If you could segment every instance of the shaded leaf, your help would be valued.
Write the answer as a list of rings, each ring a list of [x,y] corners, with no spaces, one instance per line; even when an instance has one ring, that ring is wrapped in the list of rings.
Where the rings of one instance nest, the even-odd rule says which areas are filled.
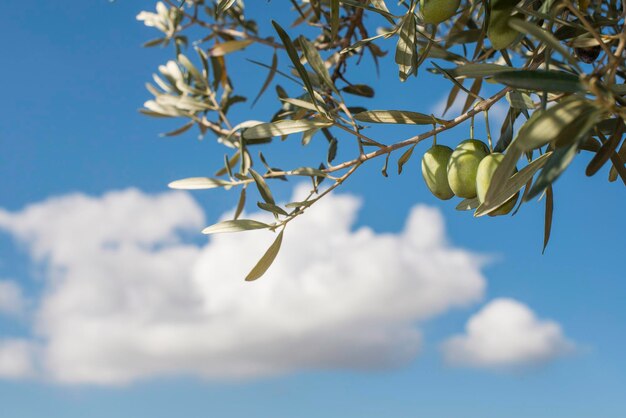
[[[528,201],[540,194],[560,176],[573,160],[577,152],[577,143],[573,143],[568,146],[557,148],[552,154],[548,160],[546,165],[529,191],[524,201]]]
[[[351,94],[363,97],[372,98],[375,94],[374,90],[370,86],[363,84],[353,84],[355,85],[350,85],[343,88],[342,87],[342,91]]]
[[[506,172],[514,172],[515,164],[521,155],[521,152],[516,152],[515,148],[509,150],[502,162],[492,177],[492,181],[485,197],[485,201],[478,207],[474,216],[478,217],[487,214],[496,209],[506,202],[531,180],[535,173],[545,165],[552,154],[551,152],[542,155],[509,178]],[[510,162],[505,163],[508,155],[513,155],[508,157],[508,161],[515,160],[511,169],[506,168],[505,171],[499,172],[500,168],[504,166],[509,168]]]
[[[544,225],[544,237],[542,253],[544,253],[549,241],[550,237],[552,224],[553,214],[553,190],[551,185],[546,188],[545,216]]]
[[[545,111],[536,111],[520,130],[515,145],[525,151],[531,150],[542,146],[548,143],[557,141],[563,138],[569,138],[575,135],[576,122],[583,118],[593,118],[595,107],[591,102],[579,97],[571,97],[563,100]]]
[[[217,14],[219,15],[223,13],[234,4],[236,0],[220,0],[219,5],[218,3]]]
[[[331,11],[330,16],[331,35],[331,39],[335,40],[337,36],[339,26],[339,22],[340,4],[339,0],[330,0],[330,7]]]
[[[566,47],[561,44],[551,33],[533,23],[520,19],[510,19],[508,23],[510,27],[523,33],[532,35],[540,40],[562,55],[573,67],[580,71],[580,68],[576,59],[570,55]]]
[[[293,64],[297,72],[304,83],[307,91],[311,97],[315,97],[315,93],[311,81],[307,72],[300,61],[300,59],[292,40],[286,32],[276,21],[272,20],[272,24],[281,39],[289,57]],[[318,109],[319,113],[324,113],[322,110]]]
[[[415,46],[416,28],[416,22],[414,13],[410,11],[404,16],[398,36],[398,40],[395,55],[395,61],[399,68],[399,76],[401,81],[405,81],[411,75],[416,75],[418,58]]]
[[[476,198],[469,198],[465,199],[459,203],[456,207],[456,210],[463,211],[467,211],[476,209],[480,204],[478,197],[474,197]]]
[[[311,176],[328,177],[328,174],[323,171],[319,169],[308,167],[303,167],[292,170],[290,173],[292,175],[307,176]]]
[[[238,219],[241,214],[242,213],[245,206],[246,198],[246,187],[244,186],[241,190],[239,200],[238,198],[238,203],[233,217],[235,220]]]
[[[502,72],[510,71],[511,67],[488,63],[482,64],[477,64],[471,63],[469,64],[465,64],[453,69],[445,69],[449,74],[456,78],[476,78],[489,77]]]
[[[330,88],[337,93],[337,90],[332,80],[323,60],[314,45],[302,35],[299,39],[304,55],[308,62],[311,67],[323,82]]]
[[[540,91],[557,92],[576,93],[584,90],[584,87],[577,76],[561,71],[543,71],[521,70],[509,71],[500,72],[493,76],[493,79],[507,86],[520,89]]]
[[[250,167],[249,171],[253,178],[257,186],[258,190],[265,202],[272,204],[275,204],[275,202],[271,192],[264,178]]]
[[[270,212],[276,215],[279,215],[288,216],[288,213],[283,209],[279,206],[272,204],[261,202],[257,202],[257,206],[262,209]]]
[[[359,113],[354,115],[354,119],[363,122],[394,124],[406,124],[429,125],[435,122],[442,124],[446,123],[446,121],[436,118],[432,116],[416,112],[393,110],[372,110]]]
[[[414,149],[416,145],[413,145],[406,151],[402,154],[398,161],[398,174],[401,174],[403,169],[404,163],[405,165],[407,161],[408,162],[412,155]]]
[[[270,70],[266,79],[259,92],[253,101],[252,106],[254,106],[272,82],[275,75],[277,71],[278,61],[276,49],[273,54],[271,66],[269,69]]]
[[[589,163],[586,169],[586,176],[593,176],[611,157],[617,148],[621,140],[624,129],[624,124],[623,122],[618,125],[617,130],[612,134],[609,140],[605,141]]]

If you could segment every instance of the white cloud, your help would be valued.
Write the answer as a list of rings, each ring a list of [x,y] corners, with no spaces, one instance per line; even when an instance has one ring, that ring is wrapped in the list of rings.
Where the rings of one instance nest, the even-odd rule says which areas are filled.
[[[13,315],[18,315],[22,314],[25,307],[25,303],[21,289],[18,284],[10,280],[0,280],[0,314]]]
[[[30,342],[16,339],[0,340],[0,378],[9,379],[19,379],[31,377],[35,374],[33,366],[33,352],[34,348]]]
[[[275,237],[267,230],[214,236],[205,246],[182,242],[180,231],[191,230],[195,235],[205,224],[200,206],[187,194],[172,192],[151,196],[132,189],[93,197],[77,194],[44,201],[14,213],[0,211],[0,226],[25,244],[33,258],[46,266],[47,288],[37,306],[33,332],[37,342],[42,377],[61,382],[76,383],[118,384],[158,375],[185,374],[214,379],[254,378],[311,369],[365,369],[397,366],[413,359],[420,347],[421,336],[416,324],[433,316],[481,300],[486,282],[481,273],[481,258],[447,243],[442,215],[435,209],[417,205],[409,213],[404,230],[397,234],[377,233],[366,227],[352,229],[361,201],[350,195],[329,195],[288,226],[280,255],[265,277],[249,284],[242,279]],[[300,185],[296,196],[307,191]],[[251,214],[255,220],[267,215]]]
[[[495,368],[506,368],[544,363],[570,352],[574,349],[574,345],[565,338],[559,324],[552,321],[538,319],[533,311],[525,305],[512,299],[501,298],[493,300],[480,311],[469,319],[466,328],[466,334],[453,337],[443,345],[444,356],[449,364],[460,366]]]

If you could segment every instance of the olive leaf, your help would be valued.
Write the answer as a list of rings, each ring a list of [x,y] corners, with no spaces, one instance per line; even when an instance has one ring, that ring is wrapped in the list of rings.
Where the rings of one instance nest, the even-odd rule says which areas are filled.
[[[509,169],[510,161],[517,162],[521,154],[518,149],[512,148],[505,156],[500,165],[493,175],[491,184],[486,194],[484,202],[478,206],[474,216],[479,217],[487,214],[495,210],[505,203],[533,178],[536,172],[546,164],[552,153],[550,152],[542,155],[514,174],[510,178],[505,174],[514,170],[515,164],[513,164],[513,169]],[[506,167],[500,172],[501,167]]]
[[[544,71],[522,70],[516,70],[514,71],[505,71],[497,73],[493,77],[494,80],[508,86],[521,89],[536,91],[558,92],[575,93],[583,91],[584,87],[577,76],[572,74],[561,71]]]
[[[227,54],[241,50],[245,48],[254,42],[253,40],[247,39],[245,40],[238,40],[228,41],[224,43],[217,44],[208,51],[208,55],[212,57],[218,57],[223,56]]]
[[[363,122],[377,123],[394,124],[405,124],[430,125],[434,122],[445,124],[446,120],[439,119],[432,116],[417,112],[394,110],[372,110],[359,113],[354,115],[354,119]]]
[[[274,261],[280,249],[282,243],[283,235],[284,230],[281,230],[275,240],[257,263],[253,268],[248,274],[245,279],[245,281],[253,281],[258,279],[264,275]]]
[[[332,126],[334,122],[325,120],[309,120],[303,119],[301,120],[282,120],[275,122],[259,124],[246,129],[243,133],[243,136],[246,140],[253,139],[280,136],[306,131],[315,128],[320,128]]]
[[[263,177],[254,170],[250,168],[249,171],[253,178],[257,186],[257,188],[261,196],[266,202],[271,204],[275,204],[275,202],[269,187],[268,186]]]
[[[251,230],[262,229],[266,229],[272,226],[261,222],[249,219],[240,219],[238,220],[228,220],[220,222],[203,229],[202,234],[212,234],[244,231]]]
[[[217,13],[218,15],[222,14],[234,4],[236,0],[220,0],[219,5],[218,3]]]
[[[398,35],[398,39],[395,56],[395,61],[399,68],[399,76],[401,81],[406,81],[410,75],[417,75],[417,65],[418,59],[415,42],[416,32],[416,19],[413,12],[409,11],[404,17],[401,24],[401,28]]]

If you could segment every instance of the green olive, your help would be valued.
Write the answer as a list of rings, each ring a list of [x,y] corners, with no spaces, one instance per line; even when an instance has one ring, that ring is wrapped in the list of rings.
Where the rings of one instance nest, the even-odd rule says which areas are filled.
[[[421,0],[420,5],[423,17],[425,23],[437,24],[449,19],[457,12],[460,4],[460,0]]]
[[[478,167],[476,178],[476,184],[477,196],[481,204],[483,203],[494,173],[504,158],[504,154],[498,153],[492,153],[483,158]],[[519,196],[519,192],[518,192],[503,204],[495,210],[488,214],[491,216],[495,216],[508,214],[515,206]]]
[[[489,153],[487,146],[481,141],[472,139],[468,139],[460,143],[453,152],[447,166],[447,177],[450,187],[456,196],[464,198],[472,198],[476,197],[476,177],[478,166],[483,158]]]
[[[499,50],[509,47],[515,40],[519,34],[519,32],[508,25],[510,19],[514,18],[518,19],[518,16],[512,16],[515,5],[520,1],[518,0],[492,0],[491,5],[489,22],[487,34],[493,48]]]
[[[449,147],[441,145],[433,145],[424,155],[422,159],[422,175],[430,191],[438,198],[444,200],[450,200],[454,195],[448,183],[446,168],[453,150]]]

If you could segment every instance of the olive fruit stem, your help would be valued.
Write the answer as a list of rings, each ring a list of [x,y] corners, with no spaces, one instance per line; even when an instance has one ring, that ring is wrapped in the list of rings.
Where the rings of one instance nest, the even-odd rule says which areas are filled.
[[[493,152],[493,147],[490,129],[489,121],[488,110],[484,110],[484,117],[485,121],[487,138],[488,142],[489,150],[491,152]]]

